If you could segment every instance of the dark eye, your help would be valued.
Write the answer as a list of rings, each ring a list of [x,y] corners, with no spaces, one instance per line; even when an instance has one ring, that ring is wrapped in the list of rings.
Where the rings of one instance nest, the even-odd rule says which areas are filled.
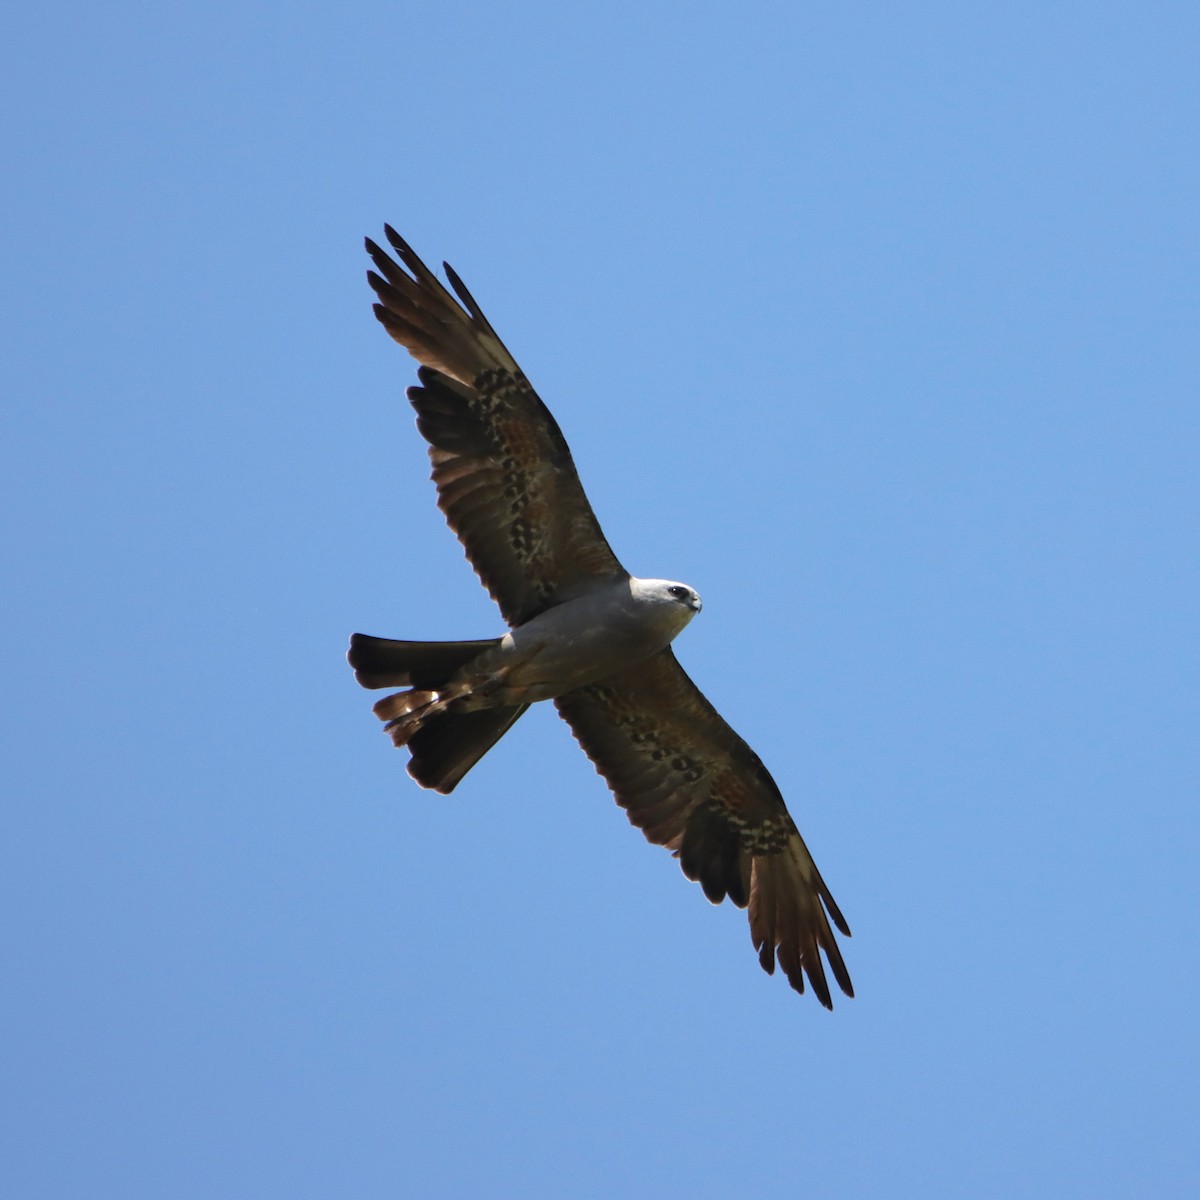
[[[680,585],[675,585],[668,588],[669,595],[677,599],[684,600],[689,598],[689,589]]]

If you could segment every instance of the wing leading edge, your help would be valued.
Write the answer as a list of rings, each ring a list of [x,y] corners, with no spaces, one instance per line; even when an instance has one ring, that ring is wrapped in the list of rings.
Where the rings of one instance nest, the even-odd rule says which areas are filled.
[[[739,907],[748,907],[751,935],[763,969],[772,974],[777,960],[792,987],[803,993],[806,978],[823,1006],[833,1007],[821,952],[842,992],[853,997],[853,986],[829,921],[848,937],[851,932],[787,810],[779,790],[757,755],[717,712],[683,670],[669,647],[647,662],[555,700],[556,706],[632,821],[651,842],[672,849],[687,877],[700,883],[708,899],[717,904],[727,896]]]
[[[476,571],[511,626],[519,625],[559,601],[598,585],[628,576],[608,544],[581,485],[567,443],[555,421],[464,286],[447,265],[447,274],[462,303],[456,300],[394,230],[386,226],[387,238],[407,272],[369,238],[365,244],[379,272],[367,273],[378,298],[374,313],[392,337],[421,362],[420,386],[408,389],[420,432],[428,442],[438,502]]]

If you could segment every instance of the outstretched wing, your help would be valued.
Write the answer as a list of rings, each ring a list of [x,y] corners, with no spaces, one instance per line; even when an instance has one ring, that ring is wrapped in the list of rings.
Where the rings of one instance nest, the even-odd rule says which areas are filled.
[[[389,333],[421,363],[420,386],[407,391],[416,412],[418,428],[429,444],[440,505],[475,569],[510,625],[520,624],[550,606],[601,583],[628,577],[607,543],[582,488],[567,444],[558,426],[453,270],[444,266],[457,301],[395,231],[385,226],[387,238],[404,267],[368,238],[365,245],[379,272],[367,273],[379,300],[373,311]]]
[[[852,984],[829,921],[848,937],[849,929],[798,832],[779,791],[760,759],[716,712],[667,648],[650,660],[555,700],[559,711],[631,820],[651,841],[674,851],[686,876],[700,883],[711,902],[718,903],[727,895],[738,907],[748,907],[751,935],[763,969],[772,974],[777,960],[792,987],[803,993],[806,978],[823,1006],[832,1007],[821,951],[844,994],[853,996]]]

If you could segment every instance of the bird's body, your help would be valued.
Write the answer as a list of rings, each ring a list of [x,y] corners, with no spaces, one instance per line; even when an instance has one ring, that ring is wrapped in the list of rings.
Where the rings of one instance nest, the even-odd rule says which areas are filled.
[[[666,647],[700,609],[699,596],[688,586],[667,581],[634,579],[604,584],[595,590],[546,610],[502,636],[498,645],[472,662],[469,669],[488,677],[485,689],[494,689],[499,703],[519,703],[553,699],[644,660]]]
[[[369,687],[406,686],[408,690],[384,698],[374,706],[397,747],[410,745],[419,733],[410,772],[426,786],[449,793],[496,739],[476,736],[482,730],[505,732],[530,703],[557,698],[639,663],[664,649],[702,607],[698,595],[688,586],[674,582],[631,578],[617,582],[603,582],[578,596],[545,610],[498,638],[479,642],[411,643],[354,634],[348,658],[360,682]],[[451,746],[457,751],[433,773],[424,772],[421,747],[431,745],[433,733],[441,753]],[[491,719],[461,719],[490,709]],[[440,652],[436,666],[429,658]]]
[[[510,627],[501,637],[465,642],[410,642],[354,634],[348,658],[360,683],[369,688],[402,688],[374,705],[394,743],[411,751],[410,773],[420,784],[448,793],[532,703],[552,699],[630,817],[651,841],[669,847],[712,902],[728,897],[750,910],[751,933],[762,965],[770,973],[778,960],[793,987],[802,992],[807,978],[825,1007],[832,1007],[821,952],[846,995],[854,992],[829,922],[850,933],[764,765],[705,699],[676,661],[669,644],[700,609],[700,597],[685,583],[632,577],[614,556],[584,495],[562,432],[457,276],[447,267],[458,303],[401,238],[389,228],[386,234],[407,272],[370,240],[366,246],[381,274],[368,276],[380,300],[374,311],[391,335],[419,360],[421,386],[408,390],[420,431],[429,443],[440,505]]]

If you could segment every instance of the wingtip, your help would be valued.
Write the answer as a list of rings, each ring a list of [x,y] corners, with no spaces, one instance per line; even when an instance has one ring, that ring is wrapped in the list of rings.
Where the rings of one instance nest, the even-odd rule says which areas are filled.
[[[392,275],[400,272],[399,266],[383,248],[371,238],[367,237],[364,241],[365,248],[374,265],[385,275]]]
[[[806,991],[806,981],[815,997],[823,1007],[829,1011],[833,1010],[832,996],[818,952],[817,958],[811,969],[805,971],[803,963],[787,971],[789,984],[799,994],[803,995]]]
[[[475,321],[492,336],[496,336],[494,331],[478,304],[459,276],[448,262],[443,261],[443,269],[451,287],[466,310]]]
[[[392,247],[402,254],[408,253],[412,253],[411,248],[407,242],[401,237],[391,225],[385,223],[384,228],[385,236]]]

